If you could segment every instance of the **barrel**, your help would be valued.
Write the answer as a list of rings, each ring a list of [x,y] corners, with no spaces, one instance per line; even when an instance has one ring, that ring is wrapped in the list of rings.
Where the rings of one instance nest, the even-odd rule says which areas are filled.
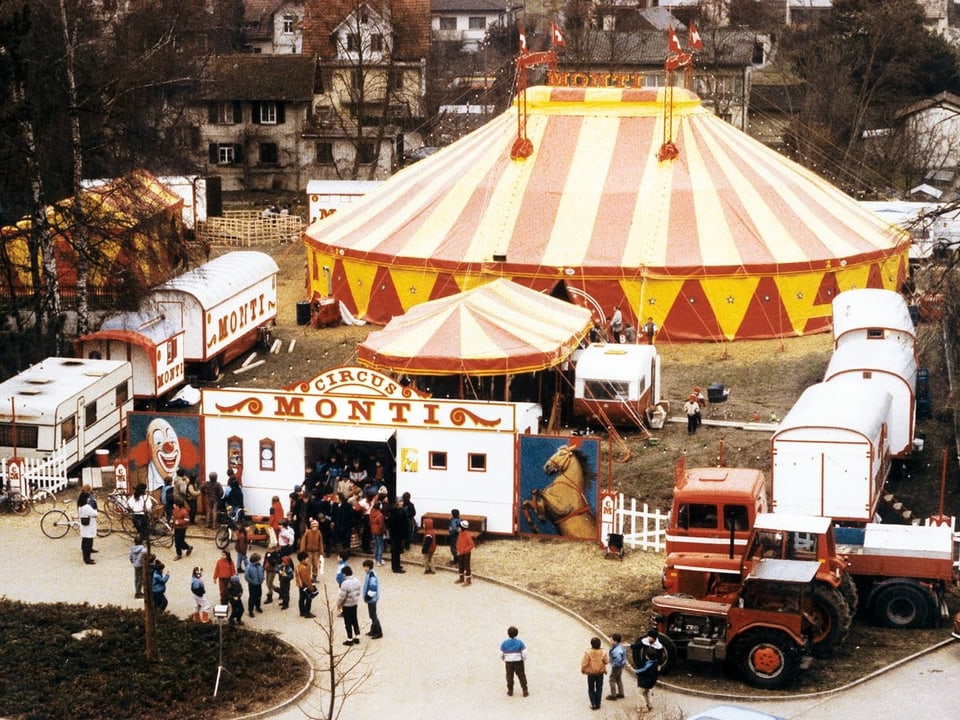
[[[96,466],[103,468],[110,466],[110,455],[109,450],[105,449],[96,449],[95,454]]]
[[[303,326],[309,324],[311,311],[310,302],[306,300],[296,302],[296,319],[297,325]]]

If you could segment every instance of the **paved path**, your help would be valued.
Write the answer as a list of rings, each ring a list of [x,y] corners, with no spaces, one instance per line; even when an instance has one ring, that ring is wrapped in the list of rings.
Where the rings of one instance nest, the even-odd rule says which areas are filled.
[[[349,649],[342,647],[343,625],[334,625],[336,648],[359,662],[353,677],[368,676],[351,696],[341,718],[410,718],[456,717],[471,720],[522,717],[534,720],[583,717],[617,719],[632,718],[636,688],[627,678],[627,701],[605,702],[600,712],[590,712],[584,679],[579,673],[579,659],[596,630],[580,619],[544,601],[493,582],[477,580],[468,589],[456,584],[450,571],[425,576],[419,566],[409,563],[405,574],[391,574],[388,565],[380,570],[382,590],[380,614],[385,636]],[[8,516],[0,519],[0,595],[30,601],[86,602],[134,607],[132,571],[127,560],[128,541],[118,534],[97,541],[97,565],[85,566],[81,560],[78,537],[72,533],[62,540],[50,540],[40,533],[37,515],[24,520]],[[784,701],[738,702],[789,718],[803,719],[841,717],[851,720],[872,720],[902,697],[904,706],[922,707],[928,717],[960,717],[954,694],[960,681],[959,646],[949,645],[843,693]],[[209,579],[218,552],[210,539],[190,537],[195,550],[191,557],[174,563],[172,550],[159,551],[172,576],[168,592],[171,612],[184,617],[192,611],[188,580],[194,564],[205,567]],[[272,603],[263,615],[247,620],[249,627],[275,632],[311,656],[318,656],[323,634],[318,623],[298,618],[295,605],[285,612]],[[497,650],[509,624],[516,624],[529,648],[528,669],[531,697],[506,697],[503,669]],[[655,693],[656,710],[646,716],[652,720],[676,720],[722,701],[659,689]],[[312,703],[322,702],[326,694],[315,688],[295,704],[268,714],[277,720],[301,720]],[[328,562],[324,580],[331,597],[336,590],[332,562]],[[360,610],[361,630],[367,629],[365,608]]]

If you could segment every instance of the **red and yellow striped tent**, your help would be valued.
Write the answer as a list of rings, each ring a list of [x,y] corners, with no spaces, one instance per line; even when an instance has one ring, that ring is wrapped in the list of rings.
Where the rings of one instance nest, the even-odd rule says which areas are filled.
[[[664,89],[614,90],[535,87],[527,90],[525,132],[534,149],[527,159],[510,159],[520,125],[516,110],[508,111],[459,141],[395,175],[349,210],[312,224],[305,235],[311,290],[326,295],[328,288],[356,314],[379,324],[426,300],[447,296],[502,277],[540,291],[557,293],[559,285],[604,324],[616,304],[624,310],[624,321],[640,325],[650,316],[660,326],[659,341],[726,340],[795,336],[829,329],[832,299],[842,290],[864,287],[898,289],[907,271],[909,239],[823,179],[754,140],[705,109],[691,91],[673,90],[672,133],[664,133]],[[660,161],[657,153],[668,136],[680,153],[675,159]]]
[[[88,222],[88,251],[94,259],[87,281],[91,288],[104,288],[126,282],[148,287],[169,279],[186,256],[183,234],[182,214],[183,200],[161,183],[149,171],[139,169],[126,176],[85,189],[82,194],[83,209]],[[60,289],[68,293],[75,292],[77,285],[77,252],[71,239],[74,199],[67,198],[45,208],[46,219],[54,234],[53,247]],[[32,287],[30,245],[33,221],[29,216],[12,225],[0,228],[0,239],[4,244],[5,257],[11,272],[0,280],[0,291],[11,292],[6,281],[12,279],[14,292],[23,292]]]
[[[465,292],[420,304],[390,321],[383,330],[372,332],[358,348],[359,364],[385,371],[437,375],[466,374],[475,376],[520,374],[553,367],[567,359],[589,333],[593,323],[590,313],[586,309],[501,278]]]

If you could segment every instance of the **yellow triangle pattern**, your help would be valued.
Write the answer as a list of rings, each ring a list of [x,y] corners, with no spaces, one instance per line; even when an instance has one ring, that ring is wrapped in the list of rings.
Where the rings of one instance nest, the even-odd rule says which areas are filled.
[[[723,335],[728,339],[734,338],[749,308],[760,279],[752,276],[729,276],[723,277],[699,279],[699,283],[713,311]]]

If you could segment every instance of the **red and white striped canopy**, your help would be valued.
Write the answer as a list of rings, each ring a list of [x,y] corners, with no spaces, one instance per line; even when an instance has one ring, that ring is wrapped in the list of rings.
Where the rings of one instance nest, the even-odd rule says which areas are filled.
[[[557,365],[569,357],[592,327],[591,313],[586,309],[524,287],[505,279],[499,279],[473,290],[418,305],[390,321],[384,329],[371,333],[358,349],[358,362],[377,369],[416,374],[447,375],[451,374],[500,375],[529,372]]]
[[[350,210],[313,224],[305,233],[313,288],[325,294],[328,268],[335,294],[361,316],[380,323],[427,299],[442,297],[502,276],[542,291],[563,282],[568,292],[604,322],[614,305],[623,305],[626,320],[641,323],[651,316],[661,327],[660,340],[780,337],[828,329],[833,295],[851,287],[897,288],[905,270],[909,239],[824,180],[712,115],[690,91],[673,90],[672,139],[680,153],[676,159],[660,161],[657,154],[665,137],[664,90],[540,88],[527,89],[526,134],[535,149],[528,159],[512,160],[509,153],[518,135],[518,114],[511,109],[468,136],[389,179]]]

